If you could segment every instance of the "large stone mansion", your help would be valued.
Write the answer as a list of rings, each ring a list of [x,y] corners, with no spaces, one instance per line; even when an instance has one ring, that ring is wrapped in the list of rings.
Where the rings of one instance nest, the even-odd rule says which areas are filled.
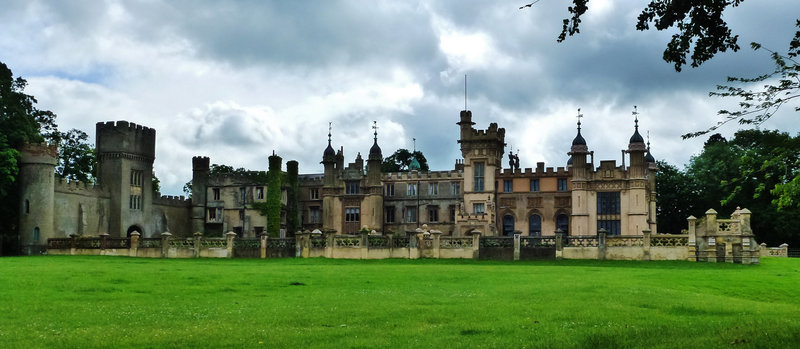
[[[601,227],[611,235],[641,235],[642,230],[656,231],[655,162],[638,130],[638,119],[621,165],[612,160],[595,162],[593,153],[580,133],[580,122],[570,150],[566,167],[547,167],[539,162],[535,169],[521,169],[510,153],[510,168],[503,168],[505,129],[492,122],[487,129],[475,129],[471,111],[460,112],[459,127],[462,156],[452,170],[381,173],[383,155],[376,136],[366,161],[359,155],[345,167],[343,147],[334,151],[330,136],[322,155],[323,174],[299,174],[298,209],[302,230],[320,229],[345,234],[355,233],[364,228],[381,232],[411,232],[424,225],[445,235],[464,236],[476,231],[485,236],[520,234],[524,236],[554,235],[557,229],[569,235],[596,235]],[[189,236],[196,231],[212,237],[231,230],[244,237],[254,237],[265,231],[267,218],[252,207],[253,203],[266,201],[266,185],[253,181],[252,177],[229,174],[211,174],[209,157],[193,157],[192,198],[163,196],[153,191],[150,179],[155,157],[155,130],[125,121],[96,123],[97,183],[70,182],[55,176],[56,148],[40,145],[28,145],[22,151],[20,166],[21,203],[20,238],[24,250],[31,254],[43,248],[47,239],[72,235],[97,235],[124,236],[136,231],[144,237],[156,237],[167,231],[176,236]],[[281,218],[285,228],[285,211]]]

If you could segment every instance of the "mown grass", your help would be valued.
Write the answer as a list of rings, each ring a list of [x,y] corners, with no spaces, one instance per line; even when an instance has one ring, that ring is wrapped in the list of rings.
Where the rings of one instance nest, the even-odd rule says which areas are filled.
[[[0,258],[0,347],[18,348],[45,347],[486,347],[508,348],[613,347],[692,348],[737,347],[797,347],[800,343],[800,259],[764,258],[760,266],[680,262],[624,262],[598,261],[496,262],[461,260],[403,260],[357,261],[320,259],[224,260],[208,259],[174,260],[107,257],[48,256],[42,257]]]

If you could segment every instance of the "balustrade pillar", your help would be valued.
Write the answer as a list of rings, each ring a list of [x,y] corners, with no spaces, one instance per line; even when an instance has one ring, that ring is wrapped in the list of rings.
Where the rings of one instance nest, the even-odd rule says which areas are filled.
[[[688,261],[697,261],[697,252],[696,227],[696,222],[697,218],[691,215],[687,218],[688,224]]]
[[[437,230],[433,230],[430,232],[433,238],[433,258],[437,258],[436,259],[440,258],[440,239],[442,232]]]
[[[106,255],[105,250],[107,249],[108,245],[108,240],[109,234],[107,233],[103,233],[99,235],[100,239],[100,255]]]
[[[333,258],[333,252],[335,247],[334,243],[335,243],[334,239],[335,233],[329,232],[323,232],[324,236],[326,240],[325,255],[326,258]]]
[[[139,243],[140,237],[141,234],[135,231],[131,233],[130,239],[130,243],[129,256],[132,257],[136,257],[138,254]]]
[[[481,233],[480,231],[472,231],[471,233],[473,240],[473,259],[477,260],[478,258],[479,260],[480,241]]]
[[[555,232],[556,258],[559,259],[563,257],[564,237],[564,231],[558,228]]]
[[[643,244],[642,242],[643,250],[643,260],[647,260],[647,261],[651,260],[651,255],[650,251],[651,245],[651,233],[652,233],[650,229],[645,229],[642,231],[643,235]]]
[[[513,260],[516,261],[520,260],[520,234],[514,234],[513,237]]]
[[[233,232],[230,232],[226,233],[226,240],[227,258],[232,258],[234,253],[234,247],[236,235],[237,234]]]
[[[268,233],[264,232],[262,232],[260,236],[260,258],[264,259],[267,258],[267,253],[268,237],[269,237]]]
[[[200,232],[196,232],[194,233],[193,250],[193,254],[195,258],[199,258],[200,256],[200,249],[201,245],[202,233]]]
[[[597,256],[598,260],[605,260],[606,258],[606,242],[607,230],[604,228],[600,228],[598,231],[598,237],[597,235],[598,241],[597,251],[598,255]]]
[[[70,243],[70,255],[74,255],[77,254],[77,241],[78,235],[73,233],[72,233],[68,235],[71,238]]]
[[[168,258],[169,251],[170,245],[170,241],[172,234],[168,232],[165,232],[161,234],[161,239],[162,239],[161,243],[162,249],[162,258]]]

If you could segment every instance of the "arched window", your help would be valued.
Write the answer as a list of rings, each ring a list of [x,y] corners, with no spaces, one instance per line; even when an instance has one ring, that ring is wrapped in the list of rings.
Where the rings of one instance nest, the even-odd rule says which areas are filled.
[[[541,218],[542,217],[537,214],[532,214],[529,218],[529,236],[537,236],[535,237],[541,236]]]
[[[556,228],[557,230],[561,230],[565,233],[563,234],[568,234],[569,230],[569,217],[565,214],[559,214],[556,218]]]
[[[503,217],[503,235],[513,235],[514,229],[514,219],[513,215],[509,214],[508,214]]]
[[[35,227],[33,233],[33,241],[34,243],[38,243],[40,238],[40,231],[39,227]]]

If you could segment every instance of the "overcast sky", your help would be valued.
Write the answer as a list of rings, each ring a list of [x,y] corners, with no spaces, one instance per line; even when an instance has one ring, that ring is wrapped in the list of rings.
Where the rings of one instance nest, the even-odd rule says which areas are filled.
[[[180,195],[183,184],[191,179],[191,156],[209,155],[211,162],[263,171],[273,150],[286,161],[299,160],[301,173],[319,173],[329,122],[333,122],[333,147],[343,146],[346,162],[352,162],[359,151],[365,158],[372,143],[372,120],[378,121],[379,143],[386,157],[399,148],[416,147],[426,155],[433,170],[451,170],[461,153],[457,144],[459,111],[464,108],[464,74],[468,75],[467,104],[479,129],[493,121],[506,128],[506,144],[518,151],[523,169],[543,160],[549,166],[564,166],[575,129],[577,108],[583,112],[583,135],[598,159],[619,159],[633,131],[632,106],[638,105],[642,135],[649,130],[653,155],[680,167],[700,151],[704,139],[685,141],[679,135],[706,128],[719,120],[716,111],[735,102],[707,96],[727,76],[756,76],[772,68],[767,52],[748,49],[751,40],[785,52],[794,31],[797,0],[750,0],[726,12],[726,19],[743,47],[739,52],[721,54],[699,68],[686,68],[680,74],[660,58],[672,32],[635,31],[635,18],[648,1],[592,0],[581,25],[581,33],[560,44],[556,42],[568,1],[542,0],[526,10],[517,9],[528,1],[274,1],[204,2],[196,1],[0,1],[0,60],[30,83],[26,91],[39,99],[39,107],[56,112],[60,129],[78,128],[87,132],[93,141],[96,121],[126,120],[158,129],[155,168],[165,194]],[[785,108],[761,127],[796,133],[800,128],[793,108]],[[728,138],[739,128],[733,123],[719,130]]]

